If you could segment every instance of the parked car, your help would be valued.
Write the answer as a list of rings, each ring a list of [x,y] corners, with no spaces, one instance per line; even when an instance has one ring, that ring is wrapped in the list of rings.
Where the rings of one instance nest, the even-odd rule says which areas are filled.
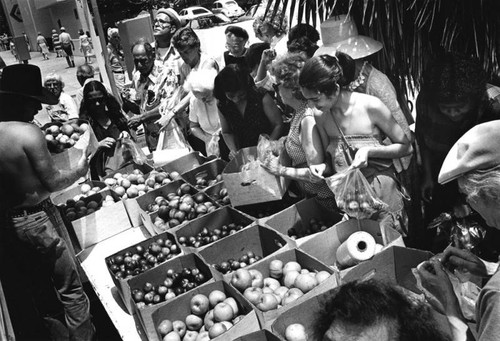
[[[231,19],[224,15],[220,13],[214,14],[209,14],[201,15],[193,19],[188,20],[186,26],[191,28],[194,30],[210,28],[215,26],[219,26],[224,25],[231,23]]]
[[[244,13],[243,9],[233,0],[218,0],[213,3],[212,12],[215,13],[221,13],[232,19],[235,19],[243,15]]]
[[[197,6],[193,6],[181,10],[179,13],[181,20],[189,20],[197,18],[201,16],[209,15],[213,15],[213,12],[203,7]]]

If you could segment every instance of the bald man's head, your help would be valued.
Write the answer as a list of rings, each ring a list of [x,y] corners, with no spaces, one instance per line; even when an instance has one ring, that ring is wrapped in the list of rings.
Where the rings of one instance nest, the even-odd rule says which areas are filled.
[[[82,87],[86,79],[93,78],[94,76],[94,69],[91,65],[87,64],[83,64],[83,65],[78,66],[76,73],[77,79]]]

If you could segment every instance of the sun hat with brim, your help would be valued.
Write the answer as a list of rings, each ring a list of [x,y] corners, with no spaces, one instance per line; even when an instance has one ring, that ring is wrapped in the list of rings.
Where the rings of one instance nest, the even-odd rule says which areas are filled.
[[[161,13],[166,14],[174,23],[177,28],[179,28],[183,25],[181,25],[181,20],[178,14],[174,9],[170,8],[159,8],[156,14],[157,15]]]
[[[333,55],[338,51],[348,54],[351,58],[356,59],[364,58],[377,52],[382,49],[383,44],[369,37],[359,35],[356,25],[350,16],[346,15],[340,15],[332,17],[321,23],[320,28],[323,45],[315,52],[315,56],[326,54]]]
[[[2,72],[2,76],[0,82],[0,94],[7,94],[24,96],[38,100],[42,103],[49,104],[58,104],[58,98],[48,90],[42,86],[42,79],[39,67],[29,64],[16,64],[5,67]]]
[[[490,169],[500,164],[500,120],[497,120],[477,125],[464,134],[453,146],[448,153],[442,165],[438,178],[439,184],[444,184],[456,179],[470,171]]]

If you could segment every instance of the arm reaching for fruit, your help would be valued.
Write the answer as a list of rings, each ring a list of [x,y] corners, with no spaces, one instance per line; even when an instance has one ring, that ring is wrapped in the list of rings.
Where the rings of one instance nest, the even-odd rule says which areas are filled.
[[[50,192],[54,192],[65,188],[77,181],[80,177],[85,175],[88,169],[88,157],[86,149],[83,151],[82,156],[74,169],[68,170],[58,170],[46,146],[45,138],[40,129],[33,125],[27,125],[17,132],[23,136],[24,145],[23,148],[29,161],[43,186]]]

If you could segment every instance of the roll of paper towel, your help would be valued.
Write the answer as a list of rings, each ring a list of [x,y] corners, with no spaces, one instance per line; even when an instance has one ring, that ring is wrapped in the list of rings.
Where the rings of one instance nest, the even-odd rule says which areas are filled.
[[[362,261],[368,260],[374,256],[375,252],[376,243],[373,237],[368,233],[363,231],[359,231],[354,233],[343,243],[338,248],[336,253],[337,261],[341,267],[345,268],[348,267],[353,266]]]

